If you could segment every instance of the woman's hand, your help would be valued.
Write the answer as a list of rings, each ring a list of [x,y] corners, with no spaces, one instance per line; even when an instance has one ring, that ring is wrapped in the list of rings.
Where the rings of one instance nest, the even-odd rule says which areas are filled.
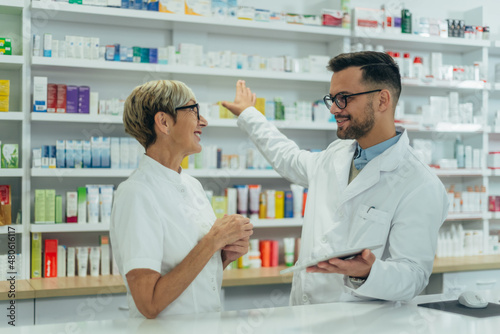
[[[215,246],[217,250],[243,239],[248,238],[253,234],[253,226],[248,218],[236,214],[234,215],[226,215],[222,218],[217,219],[207,235],[213,239]],[[230,248],[228,251],[235,250],[235,248]]]
[[[248,252],[249,248],[249,237],[239,240],[222,248],[222,259],[224,263],[224,268],[228,264],[235,260],[244,255]]]
[[[250,88],[246,87],[245,81],[241,80],[238,80],[236,86],[236,94],[234,102],[223,101],[222,105],[232,112],[236,116],[238,116],[247,108],[255,105],[256,101],[256,94],[251,92]]]

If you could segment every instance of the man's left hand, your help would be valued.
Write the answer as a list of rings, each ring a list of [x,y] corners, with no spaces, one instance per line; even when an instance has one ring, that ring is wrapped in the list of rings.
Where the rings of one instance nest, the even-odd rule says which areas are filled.
[[[327,261],[320,262],[315,266],[309,267],[305,270],[310,273],[336,273],[346,275],[353,277],[363,278],[367,278],[371,270],[371,268],[376,258],[374,254],[368,249],[364,249],[362,253],[351,259],[344,260],[337,258],[333,258]]]

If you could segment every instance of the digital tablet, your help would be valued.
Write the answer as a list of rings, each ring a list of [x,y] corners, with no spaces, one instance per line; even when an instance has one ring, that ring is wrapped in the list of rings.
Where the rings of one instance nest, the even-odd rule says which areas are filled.
[[[342,251],[338,251],[306,262],[300,265],[296,265],[285,269],[280,271],[280,274],[284,274],[297,271],[304,270],[308,267],[314,266],[321,262],[326,261],[333,258],[339,258],[344,260],[355,256],[361,253],[365,249],[369,249],[372,251],[383,246],[380,243],[379,245],[367,246],[359,248],[354,249],[350,249]]]

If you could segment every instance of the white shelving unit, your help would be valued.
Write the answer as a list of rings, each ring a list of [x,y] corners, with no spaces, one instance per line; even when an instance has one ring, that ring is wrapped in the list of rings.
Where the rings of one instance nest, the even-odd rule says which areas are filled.
[[[100,223],[96,224],[89,224],[67,223],[60,224],[30,224],[30,232],[50,233],[73,232],[108,232],[110,227],[109,224],[104,224]]]
[[[69,233],[90,232],[77,235],[107,232],[110,226],[98,224],[62,224],[46,225],[32,224],[32,192],[38,188],[58,187],[63,191],[70,191],[89,182],[112,183],[116,185],[131,174],[132,170],[80,169],[31,169],[31,148],[54,143],[56,139],[76,139],[86,136],[123,136],[121,117],[60,114],[31,113],[31,80],[34,75],[47,76],[62,83],[99,86],[100,98],[124,98],[134,86],[148,80],[163,78],[184,80],[192,87],[200,101],[232,99],[235,87],[226,83],[241,78],[260,82],[263,91],[272,97],[283,93],[285,101],[321,99],[328,91],[331,74],[296,73],[232,70],[182,66],[31,57],[30,38],[24,38],[23,55],[0,57],[0,70],[19,70],[22,75],[20,112],[0,113],[0,122],[7,121],[22,126],[22,168],[18,170],[0,170],[0,179],[14,180],[21,177],[23,224],[15,228],[22,236],[25,273],[30,273],[30,232],[53,233]],[[31,35],[31,19],[43,15],[48,18],[45,27],[36,27],[38,34],[53,33],[56,39],[62,39],[65,34],[97,36],[101,38],[101,43],[138,43],[155,46],[175,45],[182,42],[203,44],[206,50],[220,50],[224,47],[243,53],[262,53],[255,41],[265,43],[267,55],[281,55],[290,53],[295,57],[303,57],[311,53],[333,56],[343,51],[343,47],[357,41],[380,44],[389,49],[451,52],[468,64],[475,60],[487,60],[488,49],[500,49],[500,43],[496,42],[456,39],[428,38],[410,35],[376,34],[355,34],[348,30],[323,27],[218,19],[121,9],[74,5],[58,2],[42,2],[34,0],[26,8],[23,0],[0,0],[0,11],[20,17],[24,31]],[[488,91],[500,91],[500,83],[425,81],[404,79],[403,95],[426,95],[428,91],[443,96],[453,89],[461,94],[478,96],[483,106],[487,107]],[[286,183],[274,170],[207,170],[187,169],[183,172],[200,179],[204,186],[223,180],[223,187],[231,186],[236,182],[269,184],[273,187],[281,187]],[[324,148],[333,140],[336,123],[305,123],[274,121],[275,125],[305,148]],[[488,122],[483,124],[463,125],[437,124],[431,129],[404,124],[412,136],[425,136],[458,134],[478,139],[484,152],[488,150]],[[439,177],[456,179],[465,185],[476,181],[488,187],[489,176],[500,176],[500,172],[484,169],[478,170],[434,170]],[[229,142],[248,142],[238,132],[235,119],[210,119],[203,140],[212,136],[221,141],[219,135],[226,132],[233,136]],[[255,228],[288,228],[295,231],[302,226],[302,219],[255,220]],[[483,230],[487,235],[490,219],[500,219],[500,215],[487,213],[449,215],[449,221],[482,221]],[[134,36],[121,41],[124,30]],[[242,148],[235,143],[234,150]],[[72,23],[79,26],[71,30]],[[489,112],[484,107],[484,117]]]
[[[1,169],[0,170],[0,177],[22,177],[23,175],[23,169],[19,168],[15,168],[9,169],[3,168]]]

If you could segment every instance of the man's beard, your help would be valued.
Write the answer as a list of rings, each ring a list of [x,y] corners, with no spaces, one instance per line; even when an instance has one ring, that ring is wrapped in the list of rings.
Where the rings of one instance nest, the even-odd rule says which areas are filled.
[[[364,113],[365,119],[362,121],[353,120],[352,116],[349,120],[350,124],[348,125],[346,129],[340,129],[340,126],[337,130],[337,137],[341,139],[357,139],[361,138],[367,134],[373,127],[375,122],[374,111],[372,106],[369,103]]]

